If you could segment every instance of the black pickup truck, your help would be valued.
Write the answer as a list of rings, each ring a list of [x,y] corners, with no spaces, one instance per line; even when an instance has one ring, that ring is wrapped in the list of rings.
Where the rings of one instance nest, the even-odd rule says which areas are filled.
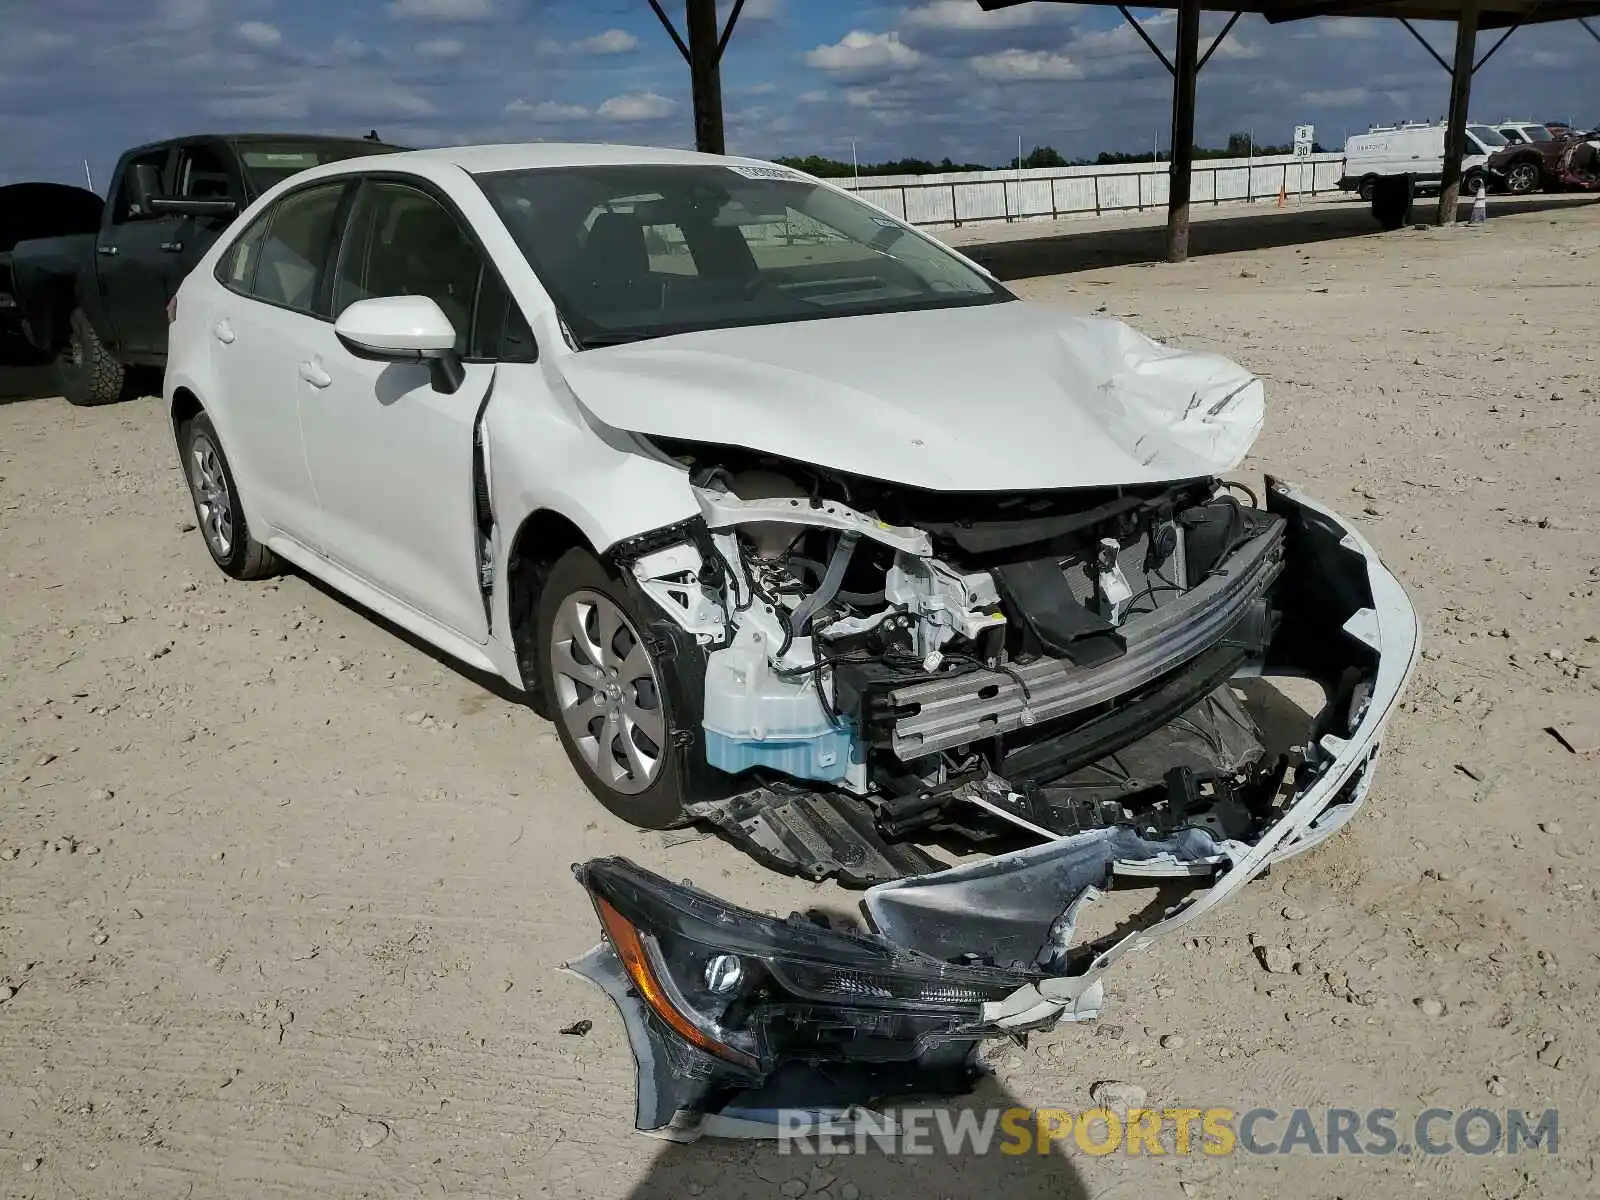
[[[121,398],[128,369],[165,365],[168,304],[182,280],[239,212],[263,192],[294,173],[328,162],[403,149],[375,139],[299,135],[235,134],[186,137],[134,148],[120,158],[105,201],[84,189],[54,184],[18,184],[0,189],[0,368],[54,361],[62,394],[75,405],[101,404]]]

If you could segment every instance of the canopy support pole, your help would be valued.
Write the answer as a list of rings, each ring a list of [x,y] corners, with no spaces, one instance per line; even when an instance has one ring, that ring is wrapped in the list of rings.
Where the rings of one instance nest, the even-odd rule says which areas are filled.
[[[720,75],[720,62],[746,0],[735,0],[725,27],[719,30],[715,0],[685,0],[687,41],[681,36],[658,0],[647,0],[690,68],[696,147],[701,152],[726,154]]]
[[[1169,59],[1125,5],[1117,6],[1123,17],[1172,76],[1174,81],[1169,174],[1169,206],[1166,242],[1168,261],[1183,262],[1188,255],[1194,133],[1195,97],[1198,75],[1238,21],[1241,12],[1234,12],[1201,56],[1199,52],[1200,0],[1179,0],[1175,61]]]
[[[1178,12],[1177,41],[1173,74],[1174,90],[1173,96],[1167,240],[1167,260],[1174,263],[1185,261],[1188,256],[1196,89],[1199,64],[1200,0],[1180,0]]]
[[[1464,0],[1458,18],[1454,60],[1452,69],[1449,114],[1445,137],[1443,172],[1438,207],[1438,224],[1445,227],[1454,223],[1459,199],[1471,87],[1474,66],[1479,17],[1479,0]]]

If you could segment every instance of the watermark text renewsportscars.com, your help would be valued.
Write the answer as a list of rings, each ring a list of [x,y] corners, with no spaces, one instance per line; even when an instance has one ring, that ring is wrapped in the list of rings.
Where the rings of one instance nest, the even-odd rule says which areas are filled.
[[[858,1111],[849,1122],[819,1127],[814,1112],[779,1110],[780,1153],[829,1155],[864,1153],[870,1148],[893,1154],[1017,1155],[1077,1152],[1092,1155],[1236,1155],[1389,1156],[1559,1152],[1559,1111],[1429,1108],[1409,1117],[1389,1108],[1251,1109],[1181,1107],[1078,1110],[1014,1107],[981,1109],[907,1108],[885,1113]]]

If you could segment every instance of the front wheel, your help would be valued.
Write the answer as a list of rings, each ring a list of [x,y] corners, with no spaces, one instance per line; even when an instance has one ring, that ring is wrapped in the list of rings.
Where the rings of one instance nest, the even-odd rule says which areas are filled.
[[[58,382],[63,396],[74,406],[94,406],[113,402],[121,398],[125,376],[124,367],[104,346],[85,313],[80,309],[74,309],[70,316],[67,342],[56,362]]]
[[[1541,173],[1537,164],[1530,161],[1524,161],[1515,164],[1509,168],[1506,178],[1506,186],[1509,193],[1517,195],[1532,194],[1538,192],[1541,186]]]
[[[625,586],[585,549],[568,551],[552,568],[539,597],[537,619],[540,684],[563,746],[585,785],[610,812],[637,826],[660,830],[682,823],[688,797],[684,766],[676,752],[678,679],[665,677],[678,663],[659,663],[642,618]]]

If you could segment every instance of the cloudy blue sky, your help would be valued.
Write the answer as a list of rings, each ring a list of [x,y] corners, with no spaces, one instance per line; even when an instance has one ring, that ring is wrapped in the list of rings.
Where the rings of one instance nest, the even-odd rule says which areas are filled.
[[[79,181],[87,157],[101,188],[120,148],[142,141],[202,130],[312,130],[362,133],[375,125],[386,138],[417,144],[494,140],[577,139],[677,145],[692,144],[687,71],[643,0],[0,0],[0,183],[37,177]],[[730,149],[760,156],[819,153],[847,159],[853,137],[864,160],[915,156],[1000,162],[1015,152],[1016,137],[1073,155],[1165,144],[1170,92],[1167,74],[1111,9],[1039,3],[985,15],[973,0],[748,0],[723,68]],[[1259,142],[1287,141],[1296,122],[1315,122],[1320,140],[1330,144],[1378,119],[1438,116],[1446,107],[1447,76],[1396,23],[1329,19],[1275,28],[1246,15],[1201,77],[1199,140],[1217,145],[1233,130],[1253,130]],[[1569,22],[1520,31],[1477,79],[1473,117],[1600,120],[1600,44]],[[1172,14],[1136,9],[1170,48]],[[1425,24],[1422,29],[1448,55],[1452,30]],[[682,0],[664,4],[681,22]]]

